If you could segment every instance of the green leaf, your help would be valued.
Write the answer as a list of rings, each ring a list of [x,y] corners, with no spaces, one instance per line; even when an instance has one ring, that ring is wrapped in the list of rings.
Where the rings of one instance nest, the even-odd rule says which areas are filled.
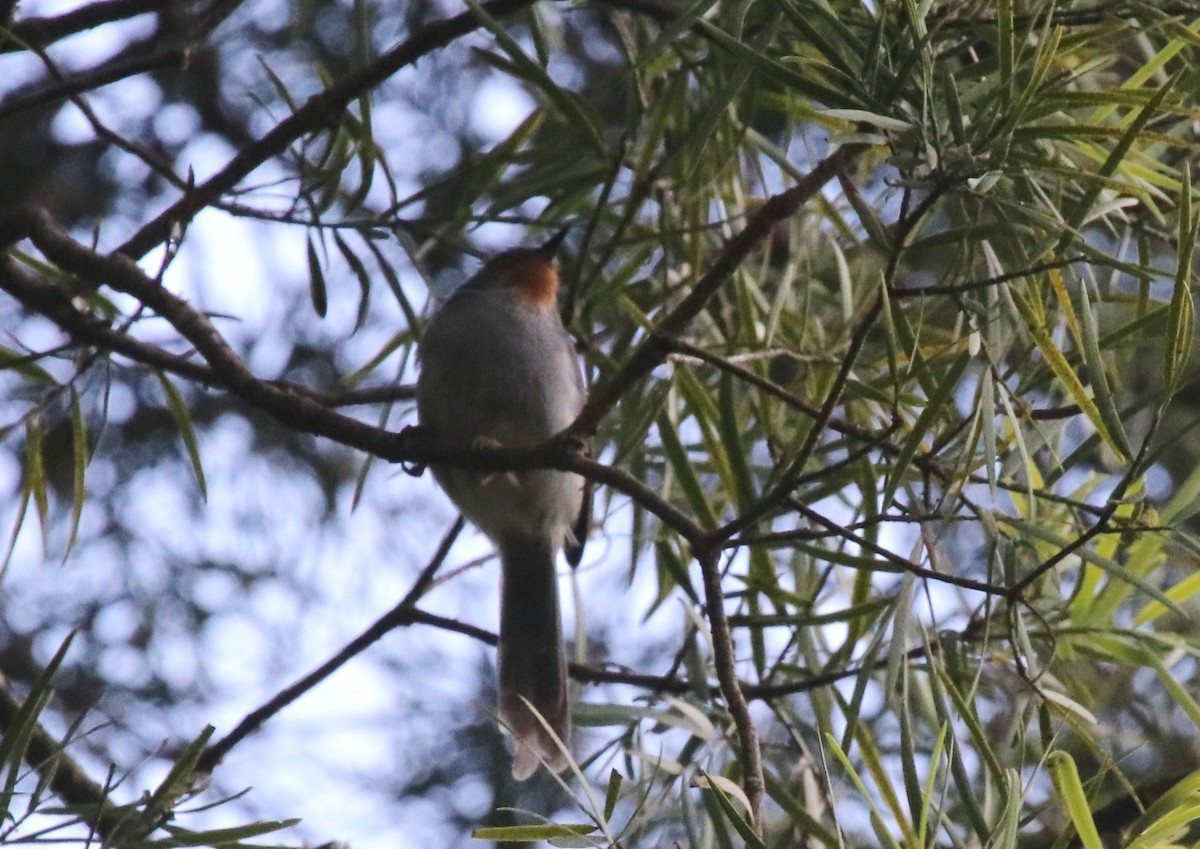
[[[0,817],[9,816],[17,782],[22,772],[23,762],[32,737],[39,728],[38,720],[51,695],[51,681],[65,658],[77,631],[72,630],[68,635],[44,669],[38,674],[28,694],[0,737],[0,769],[6,770],[4,784],[0,792]]]
[[[88,450],[87,431],[77,390],[72,386],[70,392],[73,456],[73,503],[70,530],[63,558],[65,562],[75,543],[84,504],[86,499],[85,472],[90,459]]]
[[[617,803],[619,799],[623,778],[621,774],[616,769],[612,769],[606,789],[604,812],[604,821],[611,821]]]
[[[44,432],[39,416],[30,416],[25,423],[25,474],[23,488],[31,497],[37,513],[44,541],[46,534],[46,527],[48,519],[49,505],[45,467],[43,442]]]
[[[23,485],[21,499],[16,512],[3,563],[0,567],[0,579],[6,573],[15,549],[17,539],[25,518],[31,498],[31,491]]]
[[[475,0],[463,0],[466,4],[493,36],[512,62],[510,72],[542,91],[558,109],[565,124],[577,130],[589,140],[594,150],[600,152],[606,149],[600,120],[588,103],[576,94],[557,85],[543,67],[528,57],[508,31]]]
[[[242,846],[242,841],[295,826],[302,820],[298,818],[277,821],[263,821],[240,826],[202,831],[193,831],[165,826],[172,833],[169,837],[143,841],[138,845],[144,849],[173,849],[177,847],[207,846],[218,847],[230,846],[239,849],[260,849],[260,847]]]
[[[323,318],[327,315],[328,303],[328,297],[325,277],[313,238],[310,236],[307,240],[307,258],[308,264],[311,300],[315,311],[319,317]]]
[[[750,849],[766,849],[766,845],[758,835],[742,810],[735,807],[730,797],[731,794],[738,794],[743,807],[748,803],[741,788],[728,779],[717,775],[702,773],[696,784],[712,796],[722,812]]]
[[[1047,765],[1054,784],[1066,806],[1077,833],[1085,849],[1103,849],[1103,845],[1091,814],[1091,810],[1075,762],[1069,753],[1057,749],[1047,756]]]
[[[1089,219],[1092,209],[1104,186],[1102,180],[1113,175],[1124,160],[1135,142],[1150,120],[1158,113],[1164,100],[1174,89],[1182,72],[1178,72],[1163,85],[1157,89],[1137,115],[1095,175],[1089,175],[1084,193],[1067,221],[1067,225],[1055,249],[1055,254],[1062,254],[1074,239],[1081,225]]]
[[[548,841],[560,838],[568,838],[585,837],[596,832],[598,827],[589,823],[565,824],[548,823],[538,824],[475,828],[472,832],[472,838],[500,842],[527,842]]]
[[[1044,310],[1035,293],[1027,294],[1021,286],[1012,286],[1007,289],[1026,327],[1051,371],[1091,422],[1101,437],[1123,464],[1129,455],[1122,447],[1122,441],[1109,430],[1107,422],[1066,356],[1057,346],[1047,325]]]
[[[366,319],[370,303],[371,279],[364,263],[352,250],[340,234],[335,232],[333,237],[336,246],[355,276],[360,288],[360,296],[354,328],[354,332],[361,329]]]
[[[204,728],[201,733],[182,750],[170,769],[159,785],[146,801],[143,814],[152,820],[169,811],[180,798],[191,789],[196,779],[196,766],[215,730],[210,724]]]
[[[1168,310],[1166,344],[1164,348],[1164,382],[1169,391],[1174,392],[1186,378],[1186,368],[1194,336],[1194,307],[1191,290],[1192,266],[1197,239],[1200,234],[1200,215],[1196,215],[1192,206],[1192,184],[1190,164],[1185,166],[1183,186],[1180,196],[1180,202],[1176,270],[1171,300]]]
[[[51,374],[36,363],[43,355],[34,353],[26,354],[20,354],[0,345],[0,370],[10,370],[34,381],[49,386],[57,385],[57,382]]]
[[[717,522],[695,469],[695,465],[683,444],[675,425],[665,411],[657,417],[658,431],[662,443],[664,455],[691,508],[698,516],[703,526],[710,529],[716,526]]]
[[[943,415],[948,405],[952,404],[953,394],[966,367],[971,361],[970,355],[964,351],[956,356],[944,373],[934,385],[934,393],[929,397],[891,466],[883,498],[880,503],[882,509],[887,510],[900,486],[912,460],[936,419]]]
[[[1108,432],[1119,447],[1123,456],[1132,456],[1134,452],[1129,443],[1124,427],[1123,418],[1117,406],[1107,379],[1107,373],[1099,344],[1100,334],[1089,296],[1087,281],[1080,281],[1082,355],[1098,412]],[[1059,274],[1056,270],[1049,273],[1053,277]]]
[[[181,395],[165,373],[158,369],[156,373],[166,398],[168,409],[175,423],[190,461],[191,468],[202,499],[207,500],[207,489],[198,442],[189,410]]]

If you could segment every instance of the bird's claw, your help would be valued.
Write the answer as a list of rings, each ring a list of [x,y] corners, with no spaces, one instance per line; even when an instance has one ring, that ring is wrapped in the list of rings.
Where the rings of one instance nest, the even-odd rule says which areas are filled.
[[[505,447],[503,443],[492,437],[484,435],[480,435],[473,438],[471,444],[472,450],[490,450],[501,449]],[[505,472],[489,472],[482,474],[480,480],[481,484],[486,484],[499,475],[515,487],[521,484],[516,470],[510,470]]]
[[[428,441],[429,435],[427,429],[418,425],[410,425],[401,430],[399,436],[401,453],[404,453]],[[408,459],[402,459],[398,462],[402,470],[407,474],[414,477],[419,477],[423,475],[427,467],[425,463]]]

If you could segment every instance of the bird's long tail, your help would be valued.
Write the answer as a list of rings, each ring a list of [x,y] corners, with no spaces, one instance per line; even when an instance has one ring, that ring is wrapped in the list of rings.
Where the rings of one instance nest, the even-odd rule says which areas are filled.
[[[500,547],[502,566],[499,648],[499,715],[514,737],[513,775],[518,780],[526,780],[543,760],[553,772],[559,772],[567,766],[567,758],[554,739],[554,734],[565,743],[569,740],[570,723],[566,684],[566,667],[554,559],[555,549],[545,540],[514,537],[502,541]],[[553,731],[553,736],[531,711],[530,706],[537,711]]]

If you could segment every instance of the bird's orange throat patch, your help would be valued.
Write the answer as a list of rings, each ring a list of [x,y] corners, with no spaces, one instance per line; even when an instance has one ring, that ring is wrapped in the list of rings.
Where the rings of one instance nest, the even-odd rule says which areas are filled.
[[[507,284],[518,290],[527,299],[540,306],[552,306],[556,304],[558,286],[559,284],[557,271],[553,263],[537,258],[529,258],[518,263],[509,271]]]

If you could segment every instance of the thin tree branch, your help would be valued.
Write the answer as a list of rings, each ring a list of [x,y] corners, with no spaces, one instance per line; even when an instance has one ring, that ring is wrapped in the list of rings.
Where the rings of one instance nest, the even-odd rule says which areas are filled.
[[[184,45],[168,46],[157,51],[123,56],[119,59],[90,70],[69,76],[63,76],[53,84],[19,97],[15,97],[0,103],[0,120],[5,120],[26,111],[51,104],[146,72],[172,67],[184,67],[190,49]]]
[[[696,283],[689,294],[661,320],[620,368],[596,387],[569,432],[581,436],[592,435],[599,423],[635,383],[663,362],[671,350],[662,340],[680,335],[755,248],[769,236],[774,225],[794,214],[842,169],[855,160],[868,146],[863,144],[847,144],[818,162],[802,180],[790,188],[769,198],[748,220],[744,228],[728,241],[708,270]]]
[[[748,800],[751,825],[761,835],[763,830],[762,805],[765,787],[762,765],[762,756],[756,728],[750,713],[747,699],[736,673],[736,656],[723,595],[721,573],[718,564],[720,549],[715,546],[701,549],[693,548],[693,553],[701,567],[707,609],[714,649],[714,664],[721,692],[732,715],[739,739],[739,758],[742,774],[742,784]]]
[[[170,0],[99,0],[54,17],[29,17],[16,22],[10,27],[11,39],[0,35],[0,54],[21,51],[30,46],[43,48],[60,39],[100,26],[166,8]]]
[[[825,528],[834,535],[860,547],[864,551],[869,552],[883,559],[892,568],[887,568],[880,564],[879,568],[887,571],[906,572],[918,577],[973,590],[995,596],[1008,597],[1011,592],[1010,587],[944,573],[918,565],[859,535],[842,527],[832,520],[819,513],[797,499],[791,499],[790,503],[793,508],[811,521]]]
[[[200,210],[216,201],[267,160],[284,152],[292,142],[308,133],[335,125],[344,109],[363,93],[372,89],[408,65],[478,28],[481,22],[471,10],[457,16],[432,23],[416,30],[403,42],[308,100],[259,139],[243,148],[221,169],[141,228],[118,251],[128,257],[139,258],[168,239],[176,228],[185,226]],[[481,5],[489,16],[502,17],[533,4],[534,0],[491,0]]]
[[[34,722],[25,752],[25,761],[40,774],[50,769],[49,787],[54,794],[73,809],[93,830],[102,835],[111,834],[115,826],[128,817],[128,810],[119,808],[110,801],[106,789],[91,779],[77,761],[65,754],[63,744],[50,735],[40,722]],[[7,734],[12,728],[24,703],[11,690],[6,679],[0,675],[0,728]]]
[[[197,771],[209,774],[238,743],[260,728],[262,724],[310,690],[393,629],[412,623],[415,606],[431,585],[434,576],[443,564],[453,544],[466,524],[460,515],[444,535],[435,554],[400,602],[319,667],[284,689],[248,715],[227,735],[207,749],[198,761]]]
[[[176,354],[155,345],[137,339],[95,316],[76,307],[69,296],[58,287],[44,281],[20,268],[17,262],[6,256],[0,258],[0,286],[29,310],[49,318],[71,337],[74,343],[92,346],[207,386],[222,386],[221,378],[209,366],[191,359],[188,354]],[[328,408],[380,404],[411,400],[415,397],[415,386],[410,384],[373,387],[335,392],[321,390],[284,380],[264,381],[287,392],[306,397]]]
[[[0,224],[0,250],[28,235],[52,262],[95,283],[105,283],[145,304],[170,323],[208,362],[207,366],[176,359],[158,349],[130,340],[72,305],[68,299],[49,284],[17,272],[11,259],[0,263],[0,286],[36,311],[56,321],[66,332],[78,331],[88,341],[224,389],[294,429],[322,436],[393,462],[424,466],[433,463],[462,466],[487,472],[548,468],[574,472],[627,494],[644,508],[691,542],[703,536],[698,524],[628,473],[582,456],[576,440],[563,435],[533,449],[439,444],[408,431],[397,434],[340,414],[329,407],[411,397],[411,387],[379,388],[329,395],[287,382],[261,380],[253,375],[205,315],[149,278],[127,256],[98,254],[78,243],[56,227],[43,210],[29,210]]]

